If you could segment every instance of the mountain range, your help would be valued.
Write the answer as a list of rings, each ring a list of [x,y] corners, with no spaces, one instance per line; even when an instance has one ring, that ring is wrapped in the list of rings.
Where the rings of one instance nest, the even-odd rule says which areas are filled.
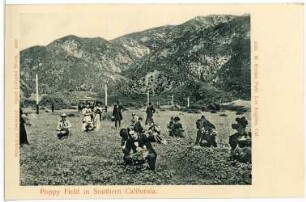
[[[20,51],[20,85],[23,98],[35,93],[35,74],[39,75],[39,93],[61,98],[65,104],[75,104],[80,95],[87,94],[102,98],[104,97],[104,85],[108,84],[111,101],[119,99],[124,103],[143,102],[146,97],[145,93],[149,91],[153,100],[160,100],[165,102],[169,99],[169,95],[174,95],[177,103],[183,104],[187,95],[194,103],[207,104],[221,99],[226,100],[235,98],[250,99],[251,88],[250,47],[250,15],[239,16],[227,15],[212,15],[208,16],[199,16],[179,25],[169,25],[150,29],[139,32],[128,34],[112,40],[106,40],[102,38],[86,38],[70,35],[56,40],[45,46],[34,46]]]

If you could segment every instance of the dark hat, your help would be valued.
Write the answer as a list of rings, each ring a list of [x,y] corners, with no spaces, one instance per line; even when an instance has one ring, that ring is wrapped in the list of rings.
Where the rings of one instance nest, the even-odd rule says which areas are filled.
[[[202,114],[201,119],[205,119],[205,116],[203,115]]]
[[[235,120],[239,123],[237,124],[240,124],[244,126],[248,125],[248,122],[245,117],[240,117],[242,118],[237,117]]]
[[[238,124],[232,124],[232,128],[234,129],[238,129]]]
[[[174,116],[174,121],[180,121],[180,118],[176,116],[175,118]]]

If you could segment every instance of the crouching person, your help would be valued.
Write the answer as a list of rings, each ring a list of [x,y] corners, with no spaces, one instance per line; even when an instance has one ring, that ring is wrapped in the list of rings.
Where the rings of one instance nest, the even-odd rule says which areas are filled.
[[[172,124],[171,132],[172,136],[179,137],[183,137],[183,134],[184,130],[182,124],[180,122],[180,118],[178,117],[174,117],[173,122],[174,120],[173,126]]]
[[[58,124],[57,127],[57,135],[59,139],[63,139],[69,137],[67,136],[71,135],[71,130],[70,132],[71,125],[69,121],[67,120],[66,119],[66,114],[64,113],[62,114],[61,115],[61,119]]]
[[[217,147],[216,138],[216,126],[206,119],[204,115],[202,115],[201,118],[196,121],[196,126],[198,130],[195,145],[196,146],[201,145],[199,146],[205,147],[209,147],[214,146],[212,147]]]
[[[154,139],[154,143],[155,142],[163,144],[165,144],[166,146],[167,142],[161,134],[161,130],[160,126],[156,124],[154,120],[153,120],[149,128],[148,127],[148,132],[149,138]]]
[[[170,121],[167,126],[169,134],[169,136],[173,136],[172,132],[172,128],[174,123],[174,119],[175,118],[171,117]]]
[[[148,164],[148,169],[151,170],[155,170],[155,166],[157,157],[157,154],[154,149],[151,143],[155,139],[146,136],[145,134],[140,134],[136,133],[133,129],[129,129],[129,137],[125,144],[122,144],[122,148],[124,155],[123,159],[127,165],[133,165],[140,166],[144,164],[146,161]]]
[[[236,160],[245,163],[252,163],[251,158],[251,149],[252,143],[251,132],[247,132],[246,129],[247,124],[248,126],[248,122],[245,117],[241,117],[243,118],[236,118],[237,123],[233,124],[232,123],[232,128],[236,130],[237,132],[229,137],[229,144],[231,148],[231,155],[230,160]]]
[[[122,152],[125,154],[129,152],[126,150],[126,145],[129,138],[130,138],[129,133],[130,129],[128,128],[123,128],[120,130],[121,144]]]

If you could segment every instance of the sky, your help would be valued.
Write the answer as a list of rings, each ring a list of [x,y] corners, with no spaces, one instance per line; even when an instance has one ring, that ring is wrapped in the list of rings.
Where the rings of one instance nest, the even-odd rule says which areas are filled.
[[[233,14],[219,8],[215,11],[212,9],[205,9],[205,6],[195,5],[191,6],[181,5],[166,5],[162,6],[154,5],[121,5],[109,5],[109,6],[73,7],[67,7],[66,9],[62,7],[57,7],[45,9],[27,9],[19,15],[20,25],[20,40],[21,50],[36,45],[46,45],[59,38],[69,35],[75,35],[81,37],[101,37],[108,40],[116,38],[121,36],[127,34],[155,27],[167,25],[175,25],[183,23],[194,17],[220,13],[225,14]],[[238,12],[234,14],[243,14],[246,12]]]

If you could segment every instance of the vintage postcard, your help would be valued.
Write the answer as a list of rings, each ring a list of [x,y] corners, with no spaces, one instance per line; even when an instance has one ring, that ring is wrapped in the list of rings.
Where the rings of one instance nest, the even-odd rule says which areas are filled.
[[[94,5],[7,5],[5,28],[5,198],[10,200],[25,199],[93,199],[116,198],[211,198],[304,197],[304,134],[303,17],[304,4],[221,4],[217,5],[193,4],[155,4],[149,5],[98,4]]]

